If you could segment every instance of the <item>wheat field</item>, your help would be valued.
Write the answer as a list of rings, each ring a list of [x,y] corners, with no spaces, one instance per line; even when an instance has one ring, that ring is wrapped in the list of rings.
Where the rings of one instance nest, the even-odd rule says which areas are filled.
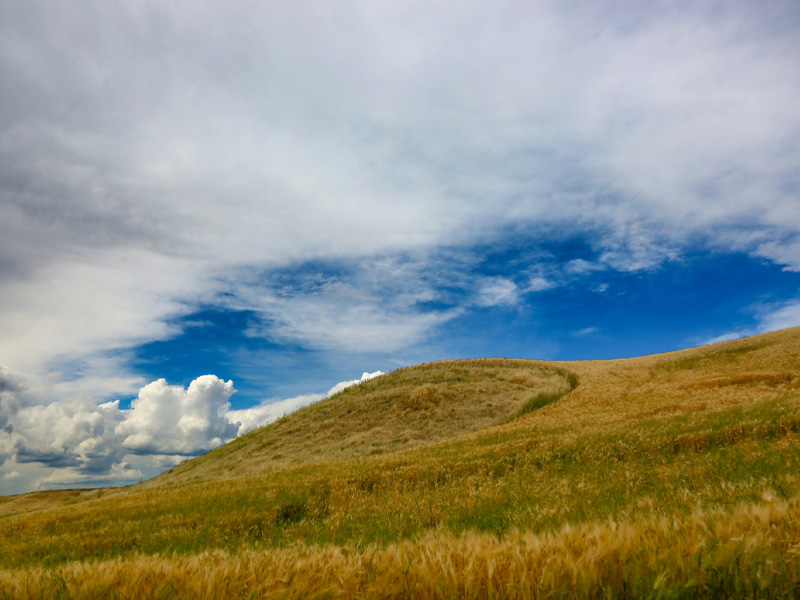
[[[779,598],[800,596],[800,334],[799,328],[706,347],[636,359],[552,363],[491,359],[435,363],[393,372],[288,416],[144,484],[124,489],[37,494],[6,500],[0,506],[0,598],[314,598],[641,598],[726,597]]]

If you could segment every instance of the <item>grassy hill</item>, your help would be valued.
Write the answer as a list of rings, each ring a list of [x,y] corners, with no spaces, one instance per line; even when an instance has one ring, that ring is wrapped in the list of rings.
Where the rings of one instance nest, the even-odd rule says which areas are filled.
[[[577,383],[568,371],[541,362],[503,359],[480,359],[433,363],[402,369],[346,389],[332,398],[289,415],[271,425],[246,434],[196,460],[185,462],[169,473],[150,482],[144,487],[157,487],[272,472],[292,466],[378,455],[438,442],[503,423],[517,415],[532,397],[557,399],[570,391]]]
[[[798,597],[800,587],[800,328],[705,347],[636,359],[550,363],[501,359],[442,362],[400,370],[360,385],[253,432],[144,484],[127,489],[17,497],[0,503],[0,597],[174,597],[207,598],[270,597],[510,597]]]

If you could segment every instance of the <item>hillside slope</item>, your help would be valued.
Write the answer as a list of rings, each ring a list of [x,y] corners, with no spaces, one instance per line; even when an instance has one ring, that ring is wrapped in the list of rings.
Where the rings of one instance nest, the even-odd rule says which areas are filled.
[[[576,383],[566,370],[535,361],[499,359],[479,359],[431,363],[402,369],[346,389],[330,398],[286,416],[275,423],[248,433],[197,459],[183,463],[168,473],[149,482],[145,487],[157,487],[272,472],[292,466],[378,455],[435,443],[506,422],[519,412],[525,403],[533,398],[549,396],[556,397],[571,391]]]
[[[0,592],[15,597],[53,597],[94,593],[132,580],[125,597],[314,597],[392,596],[441,597],[731,597],[786,597],[800,592],[800,328],[700,348],[626,360],[549,363],[497,360],[440,363],[399,371],[307,408],[145,484],[97,497],[71,497],[73,503],[0,518]]]

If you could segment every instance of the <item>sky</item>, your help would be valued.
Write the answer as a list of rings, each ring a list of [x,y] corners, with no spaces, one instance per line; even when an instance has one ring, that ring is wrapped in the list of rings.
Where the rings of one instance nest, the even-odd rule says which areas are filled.
[[[61,3],[7,0],[0,3],[0,495],[49,488],[134,484],[289,412],[379,373],[431,360],[497,356],[559,360],[624,357],[667,351],[800,325],[800,5],[793,0],[669,2],[316,2],[219,0]]]

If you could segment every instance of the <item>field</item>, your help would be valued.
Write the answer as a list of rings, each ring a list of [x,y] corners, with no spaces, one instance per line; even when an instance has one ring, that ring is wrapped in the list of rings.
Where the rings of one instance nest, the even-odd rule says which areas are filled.
[[[0,500],[0,598],[83,598],[350,598],[383,597],[446,598],[564,598],[800,597],[800,328],[695,349],[626,360],[547,363],[535,361],[492,359],[433,363],[400,370],[353,387],[138,486],[114,490],[48,492]]]

